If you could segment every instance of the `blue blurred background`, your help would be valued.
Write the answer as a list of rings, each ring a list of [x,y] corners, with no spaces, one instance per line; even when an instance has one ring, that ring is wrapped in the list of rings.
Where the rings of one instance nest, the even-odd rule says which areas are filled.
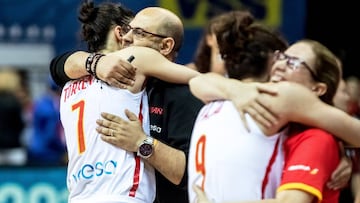
[[[306,14],[306,2],[303,0],[273,0],[269,1],[249,0],[201,0],[197,1],[189,0],[145,0],[139,1],[125,0],[120,2],[132,10],[137,11],[145,7],[152,6],[159,6],[170,9],[181,17],[184,23],[186,32],[184,45],[179,60],[180,64],[189,62],[196,47],[199,36],[206,21],[214,15],[224,11],[240,8],[249,8],[257,18],[269,25],[279,28],[290,42],[302,38],[304,33]],[[59,0],[55,1],[43,0],[30,1],[20,0],[1,0],[0,13],[0,42],[15,44],[48,44],[54,50],[50,55],[62,53],[62,52],[75,49],[84,49],[84,45],[79,39],[79,23],[77,19],[78,6],[80,1],[72,0]],[[26,59],[26,55],[19,57]],[[1,63],[8,63],[8,60],[6,60]]]
[[[356,20],[355,3],[349,1],[323,0],[309,1],[301,0],[169,0],[124,0],[120,2],[136,12],[147,6],[158,6],[167,8],[179,15],[184,22],[185,30],[185,40],[178,59],[179,63],[185,64],[191,61],[204,25],[213,16],[224,11],[241,8],[247,8],[261,21],[280,30],[290,43],[303,38],[310,38],[320,41],[336,53],[343,61],[345,78],[352,75],[359,76],[355,62],[355,48],[359,43],[359,33]],[[56,55],[71,50],[86,50],[84,45],[79,38],[79,23],[77,19],[78,8],[81,2],[77,0],[0,0],[0,67],[10,67],[20,72],[22,85],[26,88],[30,104],[46,92],[48,84],[48,69],[50,60]],[[45,202],[54,203],[65,203],[67,194],[66,187],[66,167],[26,167],[4,166],[0,168],[0,203],[7,203]],[[31,126],[26,127],[22,141],[26,147],[31,131]]]

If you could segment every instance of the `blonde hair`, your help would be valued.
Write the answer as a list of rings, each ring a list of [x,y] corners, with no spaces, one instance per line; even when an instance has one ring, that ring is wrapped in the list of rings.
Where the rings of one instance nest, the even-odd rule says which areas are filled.
[[[4,68],[0,68],[0,90],[13,91],[15,92],[21,89],[21,79],[18,73],[10,67],[2,67]]]

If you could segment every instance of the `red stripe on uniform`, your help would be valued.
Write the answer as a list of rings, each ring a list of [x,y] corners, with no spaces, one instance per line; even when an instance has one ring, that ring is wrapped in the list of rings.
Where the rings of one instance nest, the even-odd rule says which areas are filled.
[[[134,197],[135,197],[136,193],[137,190],[139,186],[140,172],[140,158],[134,151],[135,161],[135,167],[133,179],[133,185],[131,189],[130,188],[129,196]],[[143,103],[142,101],[143,97],[141,100],[140,107],[140,109],[138,117],[142,124],[143,121],[142,108]]]
[[[135,168],[133,180],[133,185],[131,189],[130,188],[129,196],[134,197],[135,197],[137,189],[138,189],[140,176],[140,157],[135,154],[137,153],[134,153],[135,159]]]
[[[269,176],[271,169],[271,168],[274,163],[277,156],[279,140],[280,140],[280,136],[279,136],[276,142],[275,147],[275,148],[272,155],[270,160],[267,166],[266,173],[265,171],[265,176],[262,183],[261,195],[261,199],[264,199],[265,197],[265,190],[268,183]]]

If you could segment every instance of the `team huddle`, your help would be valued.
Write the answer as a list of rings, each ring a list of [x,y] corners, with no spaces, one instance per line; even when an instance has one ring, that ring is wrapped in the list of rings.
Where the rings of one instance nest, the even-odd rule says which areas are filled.
[[[60,114],[65,133],[69,161],[68,165],[67,182],[70,203],[132,203],[243,202],[278,202],[309,203],[313,202],[334,203],[338,202],[341,187],[332,188],[328,187],[338,167],[351,167],[343,164],[339,141],[360,147],[359,131],[360,121],[331,105],[342,76],[341,60],[321,43],[308,39],[301,40],[291,45],[277,32],[257,22],[250,12],[244,11],[232,11],[216,16],[208,22],[207,31],[197,51],[197,57],[193,64],[181,65],[174,62],[183,42],[183,26],[180,18],[167,9],[156,7],[145,8],[135,15],[122,5],[108,2],[95,6],[93,2],[85,1],[81,6],[79,18],[82,24],[82,38],[88,43],[89,53],[84,51],[68,52],[53,58],[50,67],[51,75],[56,83],[62,87]],[[345,178],[334,182],[338,185],[346,185],[352,174],[347,174]],[[125,60],[131,56],[135,56],[131,62]],[[205,52],[212,53],[204,58]]]

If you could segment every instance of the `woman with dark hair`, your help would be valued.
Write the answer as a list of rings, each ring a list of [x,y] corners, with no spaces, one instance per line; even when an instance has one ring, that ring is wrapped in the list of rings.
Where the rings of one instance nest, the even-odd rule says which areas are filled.
[[[261,188],[261,181],[270,158],[274,155],[272,166],[274,168],[280,168],[282,160],[281,154],[274,153],[275,145],[280,138],[280,133],[268,139],[263,139],[264,145],[259,149],[257,154],[250,150],[245,153],[247,149],[257,149],[253,147],[254,140],[261,142],[261,137],[266,137],[261,131],[253,127],[257,131],[260,136],[250,135],[248,137],[244,127],[235,116],[239,117],[237,111],[232,111],[227,102],[221,101],[207,104],[198,115],[191,138],[191,142],[189,154],[188,172],[189,174],[188,187],[191,188],[194,182],[208,189],[204,191],[214,194],[211,198],[215,201],[224,200],[231,200],[237,197],[241,194],[242,198],[261,198],[261,192],[257,191]],[[285,50],[287,47],[287,43],[278,33],[262,24],[257,23],[252,15],[247,12],[238,11],[225,13],[227,21],[222,22],[221,26],[216,27],[216,38],[219,45],[219,53],[224,60],[224,66],[229,78],[245,81],[256,81],[260,82],[267,81],[269,77],[269,67],[271,66],[273,53],[277,50]],[[275,192],[276,178],[272,178],[263,188],[266,197]],[[218,142],[221,146],[223,142],[233,143],[216,152],[214,142]],[[221,188],[217,187],[214,183],[220,181],[220,173],[226,176]],[[191,203],[195,198],[195,193],[189,189],[189,197]],[[245,159],[245,155],[251,160],[245,161],[247,166],[241,166],[240,161]],[[242,192],[230,194],[231,188],[237,188]],[[241,182],[245,175],[247,177],[246,184],[233,184]],[[235,156],[240,156],[244,159],[233,159],[231,153]],[[237,167],[230,167],[230,161]],[[243,137],[251,139],[244,142]],[[201,91],[207,91],[202,86]],[[240,150],[237,154],[236,149]],[[221,133],[221,139],[218,137]],[[213,73],[219,77],[223,77]],[[221,158],[214,154],[218,154]],[[204,85],[208,83],[201,83]],[[211,155],[208,153],[215,153]]]
[[[203,126],[222,115],[223,110],[229,113],[229,104],[235,112],[235,108],[231,102],[222,101],[209,103],[202,116],[201,112],[194,129],[190,151],[196,152],[195,157],[204,157],[200,160],[193,159],[196,164],[189,163],[189,167],[193,167],[200,163],[202,171],[207,172],[197,175],[196,184],[201,187],[211,200],[217,202],[293,202],[304,203],[317,202],[338,203],[339,191],[328,188],[326,183],[330,180],[333,172],[339,163],[339,146],[336,139],[326,131],[297,123],[290,123],[280,136],[277,132],[285,127],[287,123],[286,117],[280,120],[276,128],[269,128],[259,124],[257,120],[247,114],[245,118],[249,124],[249,131],[241,130],[231,130],[231,128],[238,129],[234,124],[240,122],[240,116],[236,112],[232,117],[217,124],[223,126],[226,130],[221,137],[214,136],[215,130],[209,124],[206,130]],[[310,90],[324,102],[331,105],[341,76],[341,71],[336,56],[320,43],[310,40],[301,40],[290,46],[285,52],[281,51],[274,52],[272,68],[270,74],[270,81],[281,87],[286,87],[285,81],[290,81],[302,85]],[[229,189],[220,189],[226,185],[212,182],[219,173],[226,174]],[[199,187],[193,187],[199,195],[197,201],[203,203],[209,202]],[[228,56],[225,60],[235,61],[239,55],[235,52],[227,52]],[[235,68],[233,75],[229,70],[229,77],[239,79]],[[216,165],[220,167],[211,166],[212,162],[206,158],[217,160]],[[218,146],[224,144],[227,150],[218,151]],[[198,87],[191,90],[195,90],[204,85],[202,81],[197,81]],[[268,147],[272,148],[269,155],[265,152]],[[206,119],[202,119],[205,115],[210,115]],[[189,85],[194,85],[195,79]],[[211,110],[216,108],[216,114]]]
[[[159,26],[166,24],[169,30],[182,30],[182,23],[176,15],[166,9],[154,7],[144,9],[137,14],[129,25],[132,14],[118,4],[106,3],[96,6],[92,3],[85,2],[81,7],[79,19],[82,23],[82,34],[92,53],[86,55],[85,69],[90,75],[66,82],[62,89],[60,104],[60,115],[65,134],[67,148],[69,160],[68,164],[67,183],[69,190],[69,202],[92,202],[103,203],[127,202],[146,203],[153,202],[155,198],[155,175],[154,168],[146,160],[153,154],[148,148],[161,146],[157,139],[149,136],[150,127],[149,122],[149,107],[145,88],[149,77],[155,77],[165,81],[184,84],[191,78],[199,74],[198,72],[180,65],[173,63],[159,52],[163,51],[172,54],[176,52],[177,42],[172,36],[148,31],[143,28],[131,24],[137,19],[151,18],[150,22],[161,19]],[[135,139],[130,145],[133,148],[117,147],[112,143],[104,142],[98,132],[97,122],[103,112],[109,112],[127,120],[126,110],[133,112],[139,120],[140,125],[146,134],[130,135]],[[97,64],[103,62],[103,57],[109,57],[117,61],[123,61],[124,65],[130,66],[130,62],[137,68],[134,83],[123,89],[112,87],[107,82],[100,80],[97,74]],[[129,39],[133,38],[137,41],[139,46],[122,47],[125,38]],[[106,135],[114,139],[120,134],[116,128],[108,130]],[[152,44],[162,50],[141,46],[140,43]],[[85,66],[82,62],[80,67]]]

